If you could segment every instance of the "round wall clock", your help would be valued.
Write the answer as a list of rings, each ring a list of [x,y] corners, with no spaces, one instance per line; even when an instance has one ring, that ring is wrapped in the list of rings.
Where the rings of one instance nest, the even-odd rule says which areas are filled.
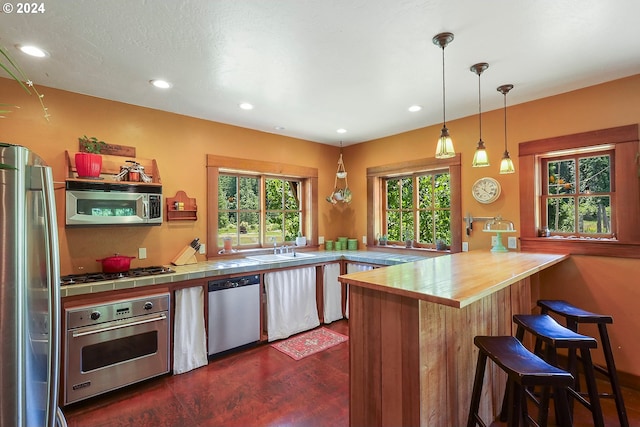
[[[500,195],[501,191],[501,187],[498,181],[490,177],[484,177],[479,179],[473,184],[472,189],[472,194],[475,199],[479,202],[485,204],[493,203]]]

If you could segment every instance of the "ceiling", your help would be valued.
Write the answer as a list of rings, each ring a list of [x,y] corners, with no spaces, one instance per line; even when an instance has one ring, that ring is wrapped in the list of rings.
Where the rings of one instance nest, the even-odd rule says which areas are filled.
[[[445,50],[446,120],[478,114],[478,76],[468,68],[477,62],[489,62],[489,67],[481,76],[482,111],[502,108],[504,98],[495,88],[506,83],[515,84],[506,101],[512,105],[640,73],[640,2],[636,0],[541,0],[531,1],[491,0],[193,0],[178,2],[174,0],[78,0],[44,2],[44,14],[0,13],[0,44],[8,48],[29,77],[39,85],[332,145],[354,144],[442,122],[442,49],[432,43],[433,36],[446,30],[456,36]],[[13,48],[20,44],[36,44],[50,53],[48,58],[30,58]],[[174,83],[172,89],[160,90],[149,84],[149,80],[160,78]],[[247,112],[238,107],[244,101],[256,106]],[[410,114],[408,107],[417,103],[423,110]],[[348,131],[338,135],[338,127]]]

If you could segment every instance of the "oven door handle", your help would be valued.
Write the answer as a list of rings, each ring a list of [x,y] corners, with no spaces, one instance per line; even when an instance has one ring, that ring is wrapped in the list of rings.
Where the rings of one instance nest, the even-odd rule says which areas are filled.
[[[119,323],[115,325],[105,327],[103,326],[91,326],[93,327],[79,329],[73,332],[72,337],[76,338],[93,334],[105,332],[119,329],[127,327],[130,327],[157,321],[162,321],[167,319],[167,315],[163,313],[146,318],[142,320],[126,321]]]

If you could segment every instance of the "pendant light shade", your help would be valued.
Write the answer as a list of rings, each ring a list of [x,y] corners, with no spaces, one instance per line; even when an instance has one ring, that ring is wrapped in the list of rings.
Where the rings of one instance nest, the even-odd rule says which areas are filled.
[[[440,136],[437,143],[435,157],[441,159],[455,157],[455,152],[452,141],[447,126],[446,128],[445,87],[445,68],[444,51],[446,46],[454,39],[454,34],[446,32],[434,36],[432,40],[434,44],[442,48],[442,66],[443,74],[442,72],[443,100],[443,125]]]
[[[515,87],[511,84],[507,84],[498,87],[497,90],[503,94],[504,98],[504,151],[502,161],[501,159],[499,174],[506,174],[515,173],[515,168],[513,162],[510,157],[507,146],[507,111],[506,96],[509,91]]]
[[[489,67],[489,63],[477,63],[470,67],[470,70],[478,75],[478,93],[479,125],[479,139],[475,153],[473,158],[472,167],[486,167],[490,165],[485,145],[482,139],[482,120],[481,97],[480,75]]]

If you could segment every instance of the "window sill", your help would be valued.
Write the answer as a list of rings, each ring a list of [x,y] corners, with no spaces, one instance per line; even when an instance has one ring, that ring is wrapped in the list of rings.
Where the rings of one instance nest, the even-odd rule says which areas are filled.
[[[584,255],[627,258],[640,258],[640,243],[622,243],[618,241],[602,240],[604,241],[572,239],[560,239],[540,237],[520,237],[521,250],[527,252],[554,253],[562,253],[574,255]]]
[[[365,248],[370,251],[389,251],[411,253],[415,254],[417,251],[421,255],[430,256],[450,254],[452,252],[449,250],[439,250],[428,248],[420,248],[414,247],[408,248],[403,245],[369,245]]]

